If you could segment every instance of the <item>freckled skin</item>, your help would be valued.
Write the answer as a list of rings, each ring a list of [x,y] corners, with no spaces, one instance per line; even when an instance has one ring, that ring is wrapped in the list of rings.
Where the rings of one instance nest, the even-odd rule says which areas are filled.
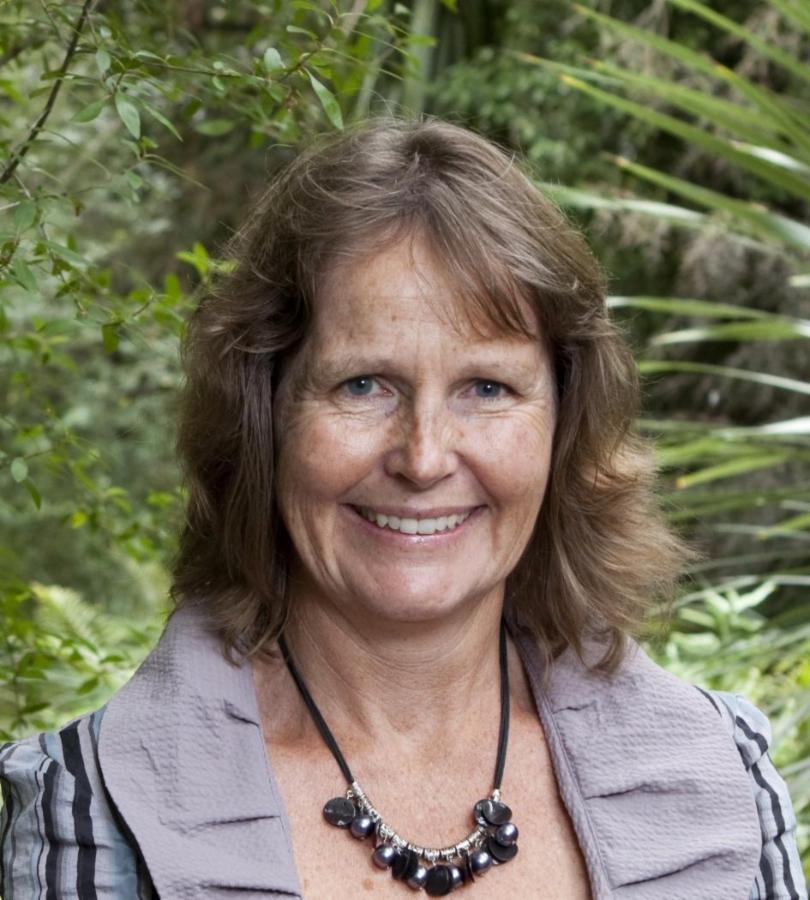
[[[292,587],[325,604],[340,604],[342,615],[381,616],[394,623],[431,621],[501,595],[506,576],[513,569],[532,532],[547,481],[555,421],[555,395],[551,363],[542,341],[502,334],[485,338],[451,323],[443,312],[459,299],[419,241],[401,244],[361,263],[350,263],[329,273],[316,300],[313,326],[307,343],[282,380],[277,410],[279,441],[279,505],[299,557],[293,567]],[[453,541],[417,540],[381,543],[352,508],[387,507],[425,508],[460,507],[479,510]]]

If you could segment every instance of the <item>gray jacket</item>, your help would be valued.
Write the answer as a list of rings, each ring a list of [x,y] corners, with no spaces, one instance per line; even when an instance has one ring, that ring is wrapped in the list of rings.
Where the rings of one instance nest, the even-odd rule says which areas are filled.
[[[133,678],[102,708],[55,731],[0,748],[0,777],[5,805],[0,821],[1,879],[5,900],[41,898],[139,898],[227,900],[301,896],[284,806],[265,749],[250,665],[230,666],[198,614],[188,609],[172,616],[160,640]],[[533,641],[514,633],[549,746],[561,794],[584,855],[595,900],[742,900],[753,898],[807,897],[794,840],[795,822],[784,785],[767,758],[768,722],[750,705],[730,695],[704,693],[660,669],[635,645],[617,676],[609,680],[593,674],[569,651],[554,662],[548,686],[541,685],[542,662]]]

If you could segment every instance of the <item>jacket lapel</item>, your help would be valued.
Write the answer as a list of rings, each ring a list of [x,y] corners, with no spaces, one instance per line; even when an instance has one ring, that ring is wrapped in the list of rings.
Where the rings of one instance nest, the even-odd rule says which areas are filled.
[[[617,674],[610,679],[590,672],[571,649],[565,652],[552,664],[547,684],[542,683],[544,664],[535,642],[519,634],[518,641],[546,735],[562,799],[568,810],[588,867],[595,900],[738,900],[749,897],[756,876],[761,848],[759,821],[750,781],[735,743],[715,709],[698,690],[657,666],[635,643]],[[586,659],[590,664],[598,658],[599,644],[586,646]]]
[[[102,722],[99,743],[99,759],[104,781],[116,807],[140,849],[161,900],[200,897],[212,900],[284,895],[301,896],[283,804],[269,769],[257,706],[250,663],[234,667],[223,657],[218,639],[206,629],[201,614],[190,608],[173,613],[159,642],[130,681],[108,702]]]

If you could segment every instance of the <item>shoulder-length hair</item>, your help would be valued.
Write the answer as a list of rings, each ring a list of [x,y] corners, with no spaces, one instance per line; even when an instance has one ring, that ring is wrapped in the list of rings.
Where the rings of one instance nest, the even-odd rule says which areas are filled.
[[[467,129],[436,119],[371,119],[343,132],[316,140],[275,177],[228,250],[235,265],[202,299],[191,319],[182,350],[186,379],[181,399],[178,450],[188,489],[186,518],[173,571],[172,595],[177,605],[193,603],[205,608],[229,655],[238,648],[248,656],[270,646],[284,625],[288,609],[287,573],[292,547],[276,506],[273,402],[281,368],[290,361],[306,336],[319,283],[331,264],[372,253],[406,236],[421,235],[458,288],[470,320],[507,332],[528,333],[523,311],[529,301],[552,355],[559,401],[549,482],[533,536],[507,584],[507,601],[518,622],[532,631],[550,658],[570,646],[582,656],[584,638],[598,632],[606,642],[599,668],[612,672],[622,659],[626,635],[635,632],[651,602],[671,593],[685,552],[667,528],[656,506],[650,448],[633,431],[640,396],[635,365],[622,336],[607,315],[603,274],[579,232],[537,188],[510,153]]]

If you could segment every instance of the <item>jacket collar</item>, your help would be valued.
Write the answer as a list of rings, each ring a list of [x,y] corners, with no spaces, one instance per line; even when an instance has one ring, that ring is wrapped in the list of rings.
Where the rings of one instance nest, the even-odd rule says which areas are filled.
[[[570,648],[555,660],[543,682],[545,667],[536,642],[524,634],[513,632],[535,699],[553,763],[559,789],[583,851],[595,900],[682,900],[687,897],[738,900],[749,897],[758,870],[762,837],[752,784],[733,739],[712,705],[697,689],[656,665],[638,645],[628,640],[628,652],[618,672],[609,679],[590,670],[604,651],[598,640],[585,643],[583,661]]]
[[[282,800],[268,765],[250,664],[235,666],[225,661],[218,639],[206,628],[202,616],[191,608],[173,613],[158,644],[130,681],[107,704],[100,731],[99,759],[105,784],[144,858],[161,900],[191,897],[224,898],[288,895],[301,896]]]
[[[661,900],[711,896],[713,900],[748,898],[757,870],[761,845],[757,812],[749,781],[734,743],[711,705],[692,687],[659,668],[634,644],[618,674],[609,679],[594,674],[569,650],[550,666],[548,681],[542,681],[546,667],[534,640],[512,627],[543,726],[561,794],[583,851],[595,900]],[[250,663],[233,666],[223,656],[219,639],[206,628],[202,614],[189,607],[173,613],[159,642],[133,677],[107,704],[99,740],[99,759],[105,784],[116,807],[140,849],[161,900],[192,897],[213,900],[301,894],[285,811],[266,753]],[[587,646],[585,663],[594,663],[599,645]]]

